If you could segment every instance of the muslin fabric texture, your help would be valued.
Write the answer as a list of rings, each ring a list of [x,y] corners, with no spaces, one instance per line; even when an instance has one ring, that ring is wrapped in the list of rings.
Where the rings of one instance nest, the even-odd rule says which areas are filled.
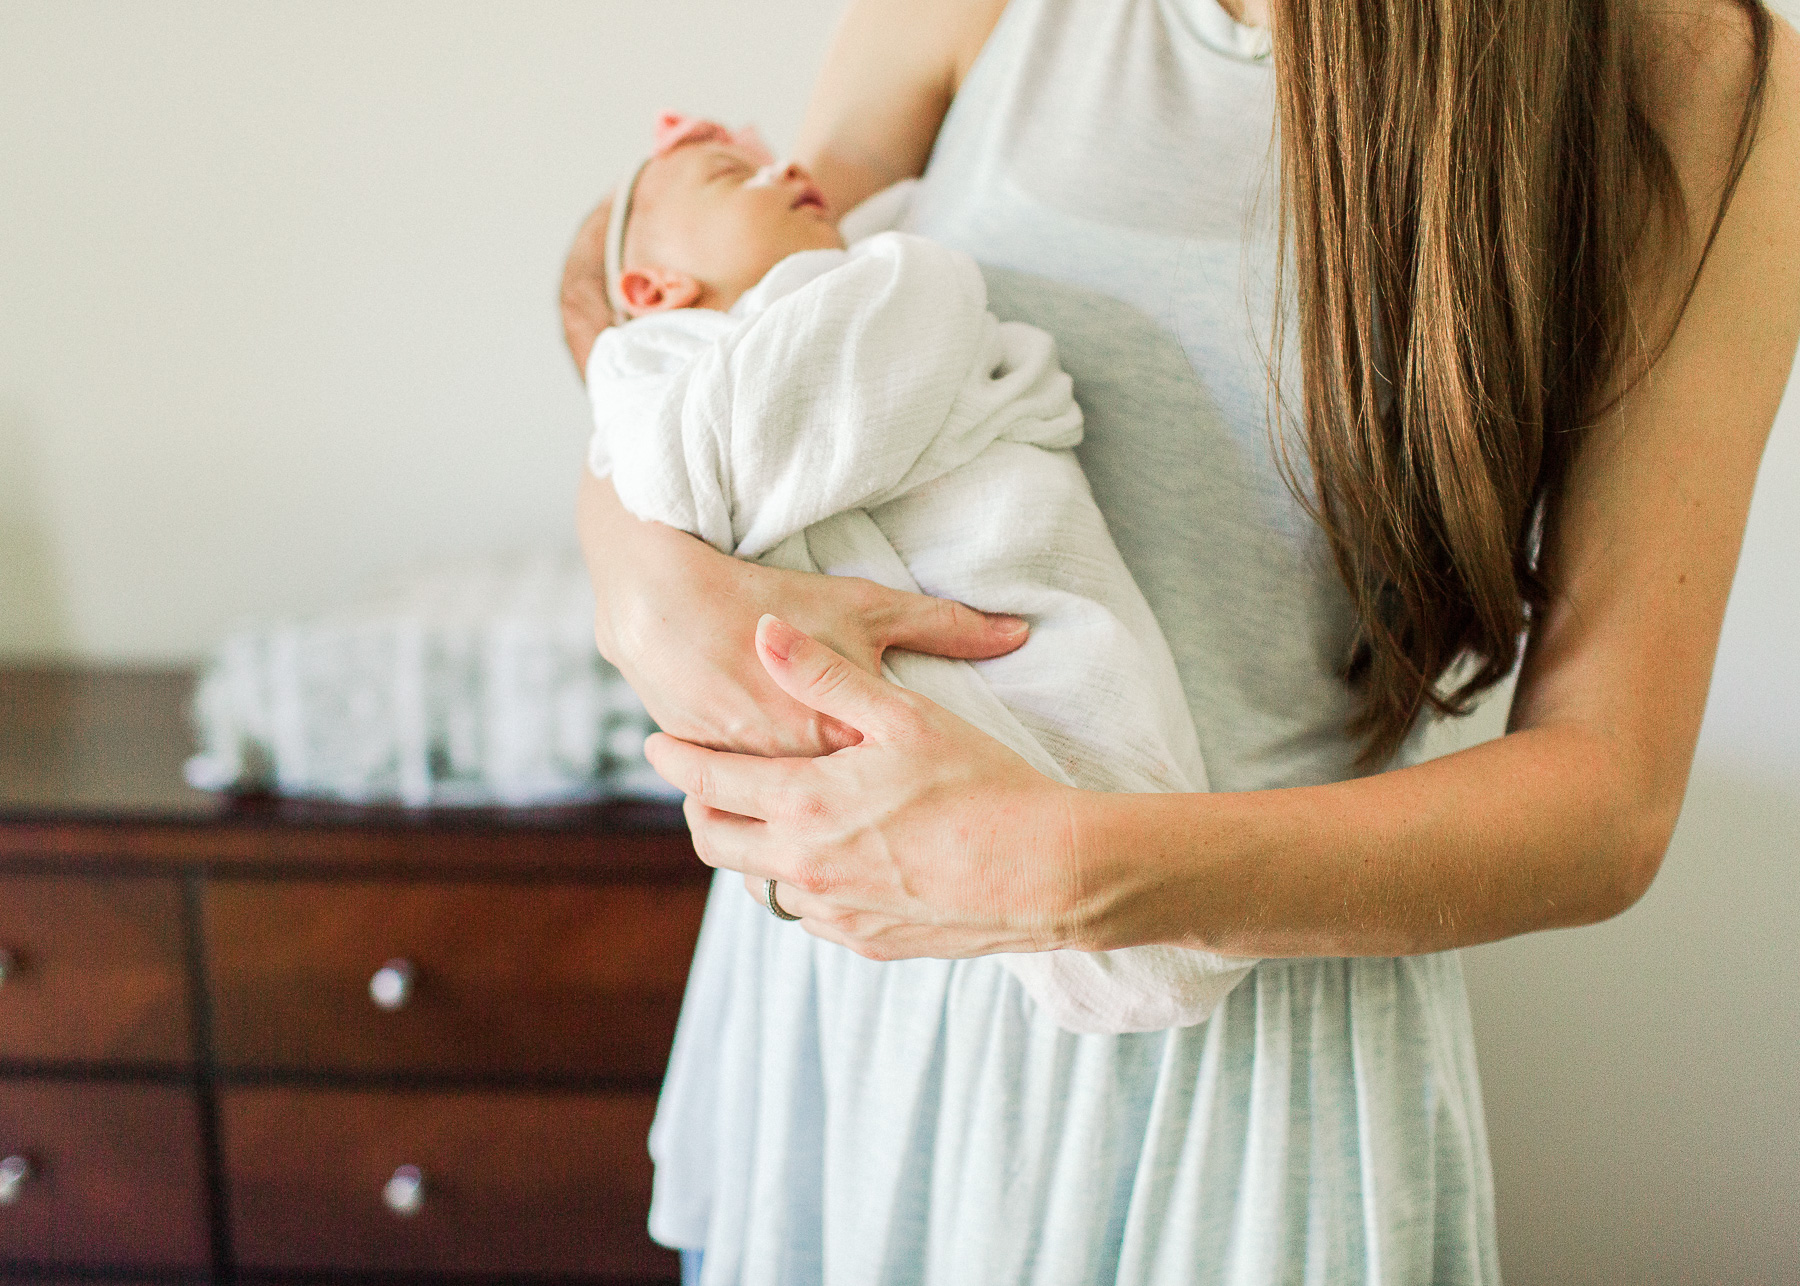
[[[980,271],[969,255],[891,230],[859,241],[849,250],[810,250],[783,260],[728,313],[690,309],[650,315],[604,333],[591,352],[586,378],[596,422],[590,465],[609,472],[619,498],[634,515],[693,533],[724,552],[791,569],[853,575],[1028,618],[1032,638],[1010,656],[974,663],[895,650],[884,661],[885,676],[974,723],[1055,781],[1099,791],[1204,791],[1207,782],[1191,717],[1158,625],[1113,544],[1073,454],[1083,422],[1049,335],[1032,326],[993,318]],[[1254,962],[1155,944],[1105,952],[1055,951],[997,956],[1062,1028],[1082,1033],[1145,1031],[1202,1023]]]
[[[664,1244],[703,1249],[705,1286],[1092,1286],[1334,1286],[1498,1282],[1488,1150],[1466,996],[1455,952],[1402,959],[1265,959],[1203,1025],[1147,1034],[1077,1035],[1059,1030],[994,959],[873,964],[773,920],[730,875],[713,888],[650,1145],[657,1167],[650,1231]],[[993,312],[1049,330],[1086,416],[1078,455],[1113,537],[1168,640],[1215,792],[1316,785],[1352,776],[1357,746],[1343,731],[1353,703],[1339,677],[1354,621],[1323,540],[1282,480],[1270,436],[1268,336],[1274,310],[1273,74],[1256,41],[1209,0],[1011,0],[951,107],[904,228],[971,253],[983,266]]]

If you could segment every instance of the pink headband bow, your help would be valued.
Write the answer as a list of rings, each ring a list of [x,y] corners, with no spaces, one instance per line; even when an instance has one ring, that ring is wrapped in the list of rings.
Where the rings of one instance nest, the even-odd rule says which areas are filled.
[[[734,132],[718,123],[665,111],[659,118],[653,136],[652,158],[662,156],[682,145],[697,142],[721,142],[742,148],[760,165],[772,164],[775,158],[754,126],[746,126]]]
[[[666,111],[659,117],[654,131],[652,151],[632,171],[615,195],[608,225],[604,261],[604,269],[608,299],[616,316],[624,318],[630,313],[621,288],[623,241],[632,201],[638,181],[649,162],[690,143],[719,142],[742,148],[760,166],[773,165],[775,158],[753,125],[734,131],[718,123]]]

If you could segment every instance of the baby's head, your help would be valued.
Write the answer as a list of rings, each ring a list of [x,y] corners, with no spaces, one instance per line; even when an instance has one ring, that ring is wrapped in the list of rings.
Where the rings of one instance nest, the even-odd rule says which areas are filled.
[[[659,123],[655,152],[615,196],[607,249],[608,290],[615,310],[627,318],[671,309],[692,307],[727,310],[780,260],[800,251],[844,246],[833,212],[808,174],[798,164],[777,165],[752,130],[735,133],[715,124],[666,114]]]

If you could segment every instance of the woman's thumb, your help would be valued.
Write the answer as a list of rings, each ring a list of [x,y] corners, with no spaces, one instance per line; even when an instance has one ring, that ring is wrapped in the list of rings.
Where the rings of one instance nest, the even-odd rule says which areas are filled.
[[[865,735],[885,724],[885,713],[892,702],[891,685],[861,670],[839,654],[772,614],[764,614],[757,623],[756,644],[759,658],[778,686],[793,698]]]

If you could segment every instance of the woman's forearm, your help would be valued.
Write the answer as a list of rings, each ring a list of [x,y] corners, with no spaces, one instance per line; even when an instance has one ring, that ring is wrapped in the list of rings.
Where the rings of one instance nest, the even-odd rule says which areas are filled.
[[[577,533],[597,598],[596,639],[601,654],[616,665],[619,659],[610,611],[612,554],[634,534],[625,528],[625,521],[630,518],[610,484],[583,468],[577,492]]]
[[[623,649],[634,641],[626,636],[632,629],[629,596],[633,586],[657,574],[657,564],[664,556],[704,556],[698,541],[684,533],[637,519],[624,507],[610,481],[597,477],[583,468],[577,494],[576,522],[578,537],[596,596],[596,640],[600,653],[615,665],[624,663]]]
[[[1637,788],[1602,739],[1576,726],[1531,729],[1416,767],[1331,785],[1233,794],[1083,796],[1077,811],[1077,859],[1083,891],[1080,922],[1096,929],[1082,944],[1097,949],[1161,941],[1252,957],[1406,955],[1465,946],[1540,929],[1593,923],[1626,909],[1649,887],[1672,831],[1681,792]]]
[[[794,151],[841,213],[888,184],[922,173],[952,98],[1002,11],[1006,0],[856,0],[846,8],[815,87]]]

